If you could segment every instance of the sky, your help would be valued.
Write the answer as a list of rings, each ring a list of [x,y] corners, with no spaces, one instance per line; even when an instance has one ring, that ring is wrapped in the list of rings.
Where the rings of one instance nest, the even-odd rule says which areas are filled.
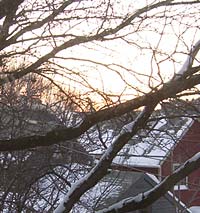
[[[94,89],[113,94],[122,94],[130,95],[132,98],[134,92],[136,94],[149,91],[149,86],[154,86],[158,85],[163,81],[168,81],[182,66],[192,45],[196,42],[200,34],[195,27],[195,26],[199,25],[195,22],[198,17],[193,18],[188,16],[187,18],[182,17],[182,20],[177,16],[162,20],[158,19],[151,23],[152,20],[144,22],[141,27],[142,31],[134,32],[129,35],[126,36],[126,40],[130,42],[135,42],[132,44],[126,42],[126,41],[119,39],[112,41],[103,42],[99,41],[93,43],[72,48],[67,52],[65,52],[66,59],[61,63],[65,64],[67,61],[67,66],[74,70],[78,70],[78,74],[83,74],[90,76],[85,79]],[[76,58],[90,60],[98,63],[94,63],[83,61],[76,61],[70,59],[72,56]],[[125,35],[129,30],[134,31],[134,26],[133,29],[126,29],[120,33]],[[110,66],[111,70],[100,64],[99,63]],[[82,91],[87,91],[87,88],[82,87]],[[149,75],[152,75],[151,81],[149,81]],[[87,86],[87,84],[82,79],[82,83]],[[188,28],[189,23],[194,27]],[[116,70],[120,75],[115,72]],[[120,66],[116,66],[117,63]]]
[[[63,51],[57,55],[57,59],[53,60],[64,68],[56,67],[62,75],[54,75],[53,78],[67,87],[69,84],[73,91],[75,89],[82,94],[90,92],[90,98],[96,100],[100,100],[100,96],[96,93],[105,93],[110,95],[113,100],[117,100],[123,95],[122,99],[128,99],[150,91],[151,87],[158,86],[162,81],[166,82],[173,76],[175,72],[178,72],[187,56],[192,44],[198,40],[200,34],[198,28],[200,19],[199,15],[192,16],[188,16],[189,11],[191,14],[190,6],[185,6],[174,11],[174,17],[167,9],[159,14],[157,10],[146,14],[151,19],[145,18],[142,23],[136,19],[133,25],[120,31],[119,35],[125,35],[124,39],[120,39],[104,41],[98,41],[73,47]],[[87,35],[95,32],[103,21],[92,18],[87,20],[69,21],[62,25],[52,27],[52,33],[60,33],[64,32],[68,34],[72,33],[78,35]],[[157,1],[134,1],[128,0],[126,1],[114,1],[113,11],[108,11],[109,14],[114,13],[115,16],[130,14],[148,3]],[[78,15],[83,18],[89,11],[92,16],[96,12],[97,15],[106,9],[107,4],[103,4],[97,9],[87,9],[76,12],[76,8],[86,6],[91,7],[99,1],[83,1],[74,3],[69,9],[69,13],[65,17]],[[60,44],[68,38],[55,42],[52,40],[40,42],[40,48],[33,49],[34,53],[28,58],[31,62],[37,60],[39,56],[44,55],[52,50],[53,46]],[[109,26],[114,27],[120,23],[119,19],[108,20],[104,23],[105,27]],[[35,30],[34,36],[43,33],[41,30]],[[22,47],[26,48],[27,45],[31,45],[31,42],[25,42]],[[32,37],[33,33],[27,33],[24,38]],[[168,18],[159,18],[160,14],[165,14]],[[192,11],[199,14],[198,8]],[[152,15],[158,17],[152,21]],[[183,16],[177,16],[182,12]]]

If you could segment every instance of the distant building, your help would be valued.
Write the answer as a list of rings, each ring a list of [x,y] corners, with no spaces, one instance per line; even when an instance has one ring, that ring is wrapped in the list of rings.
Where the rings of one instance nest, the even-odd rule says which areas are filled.
[[[6,212],[22,212],[22,209],[28,207],[33,209],[29,212],[38,212],[36,206],[42,203],[41,200],[45,195],[50,198],[57,195],[55,194],[63,191],[60,179],[70,186],[70,181],[73,180],[73,165],[82,165],[86,167],[92,163],[92,159],[84,147],[76,140],[71,141],[64,141],[58,144],[46,147],[39,147],[32,149],[20,151],[6,152],[0,152],[0,171],[1,175],[0,182],[0,209],[7,209]],[[0,139],[7,139],[24,136],[33,135],[42,135],[55,128],[63,128],[64,126],[56,115],[38,100],[34,99],[31,103],[26,103],[21,100],[20,104],[12,105],[1,102],[0,105]],[[45,180],[44,176],[52,173],[52,180],[46,180]],[[48,195],[50,188],[54,193],[55,195]],[[55,184],[55,188],[50,183],[51,181]],[[69,178],[66,177],[68,173]],[[56,191],[56,186],[58,191]]]

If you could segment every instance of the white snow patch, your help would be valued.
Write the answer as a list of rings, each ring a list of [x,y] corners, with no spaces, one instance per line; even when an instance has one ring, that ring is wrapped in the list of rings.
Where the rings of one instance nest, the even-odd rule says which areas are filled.
[[[193,206],[189,208],[192,213],[200,213],[200,206]]]
[[[188,161],[189,163],[192,162],[194,162],[200,159],[200,152],[199,152],[197,153],[193,156],[193,157],[189,159],[186,163],[186,165]]]
[[[175,185],[174,188],[174,190],[188,190],[188,186],[186,185]]]
[[[161,119],[156,125],[154,128],[157,129],[159,129],[166,124],[167,124],[167,120],[165,119]],[[156,131],[155,129],[154,132]]]
[[[194,58],[199,50],[200,48],[200,40],[198,41],[197,41],[195,45],[191,48],[190,52],[185,62],[182,67],[176,75],[175,80],[179,78],[181,76],[187,71],[190,66],[192,66],[192,65]]]
[[[64,212],[65,208],[64,205],[65,199],[61,198],[63,199],[60,199],[59,205],[54,211],[54,213],[60,213]]]
[[[76,189],[78,188],[92,176],[98,168],[98,163],[90,172],[73,184],[72,185],[66,196],[63,198],[61,202],[55,210],[54,213],[59,213],[64,212],[63,209],[65,209],[63,204],[67,202],[68,202],[69,198],[70,198],[71,194],[73,194]],[[112,151],[112,147],[109,147],[106,152],[102,157],[102,159],[103,161],[103,158],[107,158],[110,152]]]
[[[151,134],[144,138],[143,141],[136,144],[127,144],[120,153],[114,160],[114,162],[118,163],[122,163],[130,165],[159,165],[160,163],[166,156],[169,151],[183,136],[187,130],[192,124],[193,120],[189,118],[185,119],[185,123],[177,133],[170,135],[166,131],[162,131],[162,127],[163,129],[167,123],[166,119],[161,119],[156,125],[154,128],[155,130],[151,131]],[[136,141],[138,140],[136,137]]]
[[[159,184],[160,182],[155,175],[149,173],[145,173],[156,183]]]

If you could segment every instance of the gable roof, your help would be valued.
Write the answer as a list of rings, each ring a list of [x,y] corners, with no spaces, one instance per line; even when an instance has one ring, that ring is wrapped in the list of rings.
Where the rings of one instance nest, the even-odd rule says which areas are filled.
[[[192,108],[186,111],[186,107],[181,105],[174,108],[168,105],[168,102],[163,109],[156,111],[148,124],[147,128],[142,130],[129,141],[118,154],[112,162],[117,164],[136,167],[142,167],[159,168],[162,163],[167,158],[170,153],[190,128],[195,121],[191,118],[195,115],[195,111],[193,110],[193,105],[190,105]],[[106,123],[102,123],[100,127],[101,133],[100,137],[98,137],[99,134],[97,130],[90,131],[90,140],[92,137],[93,144],[97,145],[98,144],[104,143],[108,146],[114,140],[123,128],[124,124],[127,124],[134,120],[136,113],[131,113],[125,116],[118,119],[114,119]],[[103,148],[98,148],[90,153],[99,156],[103,153]],[[85,140],[87,140],[85,136]]]
[[[172,120],[164,118],[152,125],[153,130],[148,132],[149,131],[144,131],[132,138],[129,143],[124,146],[124,147],[118,155],[113,162],[115,163],[129,165],[133,166],[152,167],[159,167],[160,165],[165,159],[173,148],[181,139],[186,133],[190,127],[193,123],[193,120],[190,118],[177,118]]]
[[[106,177],[105,177],[103,181],[106,182],[106,181],[110,184],[112,184],[112,189],[108,189],[110,193],[105,193],[105,196],[101,199],[97,205],[96,209],[102,209],[113,204],[129,197],[133,197],[139,194],[151,189],[157,185],[158,183],[159,185],[159,181],[154,175],[146,174],[148,173],[134,172],[121,172],[113,171]],[[159,198],[156,202],[152,204],[152,208],[155,209],[159,208],[161,203],[163,204],[162,209],[166,211],[171,212],[170,210],[174,210],[173,213],[177,207],[181,210],[184,210],[184,212],[189,213],[191,212],[181,201],[170,192],[168,191],[163,197]]]

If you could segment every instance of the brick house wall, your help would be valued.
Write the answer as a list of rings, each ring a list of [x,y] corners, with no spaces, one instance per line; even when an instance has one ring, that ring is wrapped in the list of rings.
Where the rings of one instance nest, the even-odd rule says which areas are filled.
[[[169,175],[173,172],[173,165],[183,164],[184,162],[198,152],[200,152],[200,122],[196,121],[194,121],[194,122],[190,128],[185,134],[180,141],[179,141],[161,166],[161,177],[165,177]],[[197,170],[191,174],[184,180],[180,184],[180,186],[176,186],[174,189],[176,196],[188,206],[200,206],[200,169]],[[185,181],[186,184],[182,184]]]

